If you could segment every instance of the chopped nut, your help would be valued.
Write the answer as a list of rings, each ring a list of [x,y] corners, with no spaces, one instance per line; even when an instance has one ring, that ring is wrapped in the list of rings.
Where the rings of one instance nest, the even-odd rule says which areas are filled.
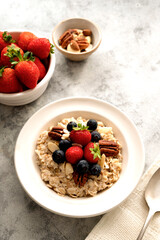
[[[80,186],[85,186],[83,185],[87,182],[88,178],[88,174],[87,173],[82,175],[80,175],[76,172],[73,173],[73,178],[75,183]]]
[[[102,156],[100,160],[99,159],[98,163],[100,166],[102,170],[104,168],[105,160],[106,156],[105,158],[105,154],[102,154]]]
[[[76,51],[79,51],[80,50],[79,46],[75,40],[71,40],[71,43],[70,44],[72,49]]]
[[[72,173],[73,173],[73,168],[71,164],[70,163],[66,163],[65,170],[65,174],[68,175]]]
[[[83,32],[84,36],[91,36],[92,33],[90,29],[84,29]]]
[[[49,143],[48,141],[48,148],[51,152],[55,152],[54,151],[59,149],[59,148],[55,143],[50,141]]]

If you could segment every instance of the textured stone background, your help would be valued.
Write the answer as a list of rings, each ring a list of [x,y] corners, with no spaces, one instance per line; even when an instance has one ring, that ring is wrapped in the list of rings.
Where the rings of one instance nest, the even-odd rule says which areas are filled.
[[[29,117],[40,108],[50,102],[64,97],[75,96],[90,96],[105,100],[115,105],[127,114],[133,121],[136,125],[142,137],[144,143],[146,154],[146,162],[145,169],[150,165],[159,152],[160,132],[160,112],[159,110],[160,100],[160,23],[159,19],[160,13],[160,4],[158,0],[136,0],[113,0],[103,1],[89,0],[84,1],[46,0],[27,0],[23,1],[17,0],[4,1],[0,0],[1,4],[1,13],[0,30],[19,29],[27,29],[38,32],[43,36],[51,38],[51,33],[56,24],[62,20],[73,17],[83,17],[94,21],[101,28],[103,40],[98,50],[86,61],[79,63],[72,62],[67,60],[56,51],[56,66],[54,74],[46,91],[38,100],[25,106],[15,107],[0,105],[0,239],[3,240],[54,240],[72,239],[83,240],[102,216],[85,219],[75,219],[59,216],[51,213],[41,208],[28,197],[22,188],[17,178],[14,167],[14,161],[13,157],[16,139],[22,127]]]

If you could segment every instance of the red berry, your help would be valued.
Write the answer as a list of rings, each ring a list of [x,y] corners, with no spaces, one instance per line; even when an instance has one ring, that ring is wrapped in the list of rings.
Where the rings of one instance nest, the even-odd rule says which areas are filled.
[[[34,62],[30,61],[22,61],[18,63],[15,67],[16,75],[21,82],[26,86],[31,89],[36,87],[37,83],[37,82],[39,78],[40,73],[38,68]]]
[[[15,46],[15,49],[20,49],[21,56],[22,54],[22,57],[24,53],[22,49],[21,50],[16,44],[12,44],[10,45],[9,45],[4,48],[3,49],[1,52],[1,59],[3,66],[11,67],[12,65],[10,61],[10,57],[5,55],[7,53],[8,47],[13,46]],[[15,56],[14,61],[18,61],[18,58],[16,57]]]
[[[5,47],[8,45],[9,45],[14,42],[15,42],[12,38],[12,36],[5,31],[6,32],[0,32],[0,51]]]
[[[51,49],[51,45],[48,39],[44,38],[39,38],[32,40],[28,45],[28,51],[31,51],[33,54],[41,59],[44,59],[48,57]]]
[[[80,144],[83,146],[87,145],[91,140],[91,133],[87,130],[72,130],[70,134],[70,138],[72,142]]]
[[[65,154],[66,159],[69,163],[74,164],[78,162],[78,161],[82,159],[83,155],[83,151],[81,147],[77,146],[73,146],[69,148],[68,148]]]
[[[35,61],[34,62],[37,66],[40,72],[39,80],[43,79],[46,74],[46,68],[45,67],[38,57],[35,57]]]
[[[99,146],[97,143],[96,143],[91,142],[86,145],[88,146],[85,146],[84,151],[84,157],[88,162],[93,163],[97,163],[98,161],[101,157]]]
[[[29,32],[22,32],[19,37],[18,42],[19,47],[23,49],[25,52],[28,48],[28,45],[32,40],[37,38],[33,33]]]
[[[22,87],[16,76],[15,71],[14,69],[8,68],[4,68],[6,69],[2,69],[1,72],[2,76],[0,78],[0,92],[3,93],[14,93],[18,92],[22,90]]]

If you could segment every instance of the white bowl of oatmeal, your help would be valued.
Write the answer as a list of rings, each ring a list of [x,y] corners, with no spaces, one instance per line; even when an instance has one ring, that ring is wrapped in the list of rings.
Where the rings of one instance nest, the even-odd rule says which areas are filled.
[[[43,207],[50,211],[61,215],[73,217],[89,217],[99,215],[111,210],[125,200],[133,190],[137,184],[142,174],[144,166],[144,150],[142,142],[137,130],[133,123],[127,117],[124,113],[110,104],[93,98],[67,98],[49,104],[42,108],[29,119],[21,131],[17,140],[15,151],[15,165],[18,177],[25,190],[33,200]],[[90,175],[87,179],[86,183],[82,186],[76,185],[72,175],[74,168],[70,168],[70,163],[66,162],[58,164],[52,160],[52,151],[55,151],[56,149],[51,150],[54,140],[48,137],[48,133],[51,129],[51,127],[60,126],[64,128],[70,120],[81,122],[85,122],[89,119],[94,119],[98,121],[98,126],[97,130],[101,132],[102,139],[112,140],[118,143],[119,147],[119,154],[115,157],[105,157],[106,164],[101,166],[103,174],[96,176]],[[68,138],[66,129],[63,138]],[[36,158],[38,154],[40,157]],[[103,163],[97,162],[101,165]],[[69,166],[69,171],[67,166]]]

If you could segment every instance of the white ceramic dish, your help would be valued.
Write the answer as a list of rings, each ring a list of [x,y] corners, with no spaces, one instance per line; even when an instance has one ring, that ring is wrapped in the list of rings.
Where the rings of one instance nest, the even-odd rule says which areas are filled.
[[[55,54],[50,54],[50,58],[49,67],[47,72],[45,76],[37,85],[34,89],[30,89],[23,92],[17,93],[9,93],[11,94],[4,93],[0,93],[0,103],[7,105],[14,106],[18,106],[27,104],[39,98],[44,92],[45,91],[52,76],[55,68]],[[13,39],[18,40],[18,38],[19,36],[22,31],[17,31],[11,30],[13,31],[8,31],[13,37]],[[35,32],[34,34],[38,36]],[[24,31],[26,31],[25,29]]]
[[[99,46],[101,42],[102,37],[101,36],[101,32],[97,25],[91,21],[88,20],[83,18],[70,18],[72,19],[68,19],[64,20],[57,25],[54,29],[52,34],[52,38],[55,46],[65,57],[73,61],[81,61],[87,59],[92,53],[96,51],[96,50]],[[66,30],[71,29],[71,28],[76,29],[74,28],[81,29],[90,29],[92,32],[92,44],[93,46],[91,50],[85,52],[77,53],[70,52],[60,47],[58,41],[60,37]]]
[[[22,129],[17,140],[15,151],[15,166],[18,177],[23,187],[30,197],[41,206],[50,211],[62,215],[72,217],[89,217],[99,215],[111,210],[118,205],[129,196],[136,186],[142,174],[144,166],[144,148],[138,132],[135,126],[124,113],[109,103],[92,98],[66,98],[49,104],[42,108],[31,117],[26,123]],[[51,125],[55,124],[64,117],[70,117],[75,115],[75,117],[82,116],[82,117],[99,119],[109,126],[112,126],[116,137],[121,142],[123,149],[123,163],[120,178],[111,188],[100,193],[93,197],[73,199],[73,198],[66,196],[64,197],[60,196],[52,190],[47,187],[41,179],[39,169],[35,161],[35,149],[36,141],[41,131],[46,130]]]

